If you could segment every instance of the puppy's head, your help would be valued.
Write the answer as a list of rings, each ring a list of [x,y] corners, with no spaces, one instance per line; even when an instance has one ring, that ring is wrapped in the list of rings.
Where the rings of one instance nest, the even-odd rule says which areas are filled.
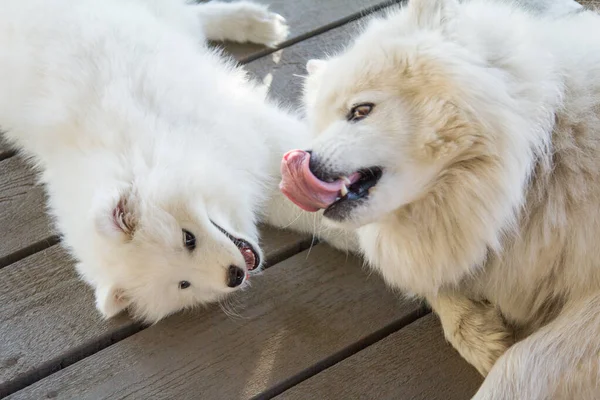
[[[455,0],[412,0],[406,6],[386,18],[373,21],[351,46],[339,56],[326,60],[311,60],[306,67],[309,73],[305,88],[305,106],[315,137],[310,151],[304,154],[292,154],[288,160],[294,176],[301,176],[302,185],[290,186],[288,197],[307,210],[325,208],[325,215],[329,220],[352,228],[381,219],[386,215],[426,195],[440,177],[453,168],[462,168],[463,162],[494,153],[495,140],[480,122],[477,108],[488,99],[506,95],[498,92],[495,79],[487,73],[485,63],[455,41],[453,19],[459,8]]]
[[[95,287],[97,309],[108,319],[127,308],[135,318],[153,323],[174,312],[201,304],[216,301],[233,292],[247,286],[249,276],[260,269],[263,256],[257,244],[258,237],[252,207],[244,203],[239,194],[229,193],[227,186],[217,179],[204,180],[193,173],[186,174],[190,181],[178,181],[175,174],[158,171],[144,178],[128,184],[111,194],[98,198],[94,216],[97,241],[91,246],[79,269],[86,280]]]

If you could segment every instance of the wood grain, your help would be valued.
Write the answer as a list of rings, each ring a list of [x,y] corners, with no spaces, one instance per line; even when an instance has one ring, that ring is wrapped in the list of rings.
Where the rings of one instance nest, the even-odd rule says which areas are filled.
[[[44,206],[45,198],[43,188],[35,183],[35,174],[23,163],[19,157],[11,157],[0,162],[0,223],[2,239],[0,243],[0,268],[22,257],[37,251],[38,247],[44,248],[46,242],[51,244],[53,232],[50,226],[50,218],[46,215]]]
[[[61,246],[54,246],[0,270],[0,302],[2,306],[0,310],[0,395],[10,393],[86,356],[142,329],[141,325],[134,323],[125,314],[104,322],[95,310],[92,291],[78,279],[73,267],[73,262]],[[264,243],[263,249],[269,264],[308,248],[312,238],[269,227],[261,227]]]
[[[56,398],[97,399],[148,398],[157,399],[246,399],[257,395],[394,322],[418,311],[417,305],[397,299],[377,276],[367,276],[361,269],[361,261],[320,244],[266,270],[263,276],[255,280],[254,288],[236,298],[238,317],[229,317],[216,307],[198,312],[179,314],[113,345],[12,395],[10,399]]]
[[[439,322],[434,315],[430,314],[334,366],[318,374],[276,397],[277,400],[299,400],[312,399],[327,400],[350,399],[357,400],[361,399],[394,400],[404,399],[417,400],[464,400],[473,396],[483,379],[475,369],[466,363],[452,347],[445,342]]]

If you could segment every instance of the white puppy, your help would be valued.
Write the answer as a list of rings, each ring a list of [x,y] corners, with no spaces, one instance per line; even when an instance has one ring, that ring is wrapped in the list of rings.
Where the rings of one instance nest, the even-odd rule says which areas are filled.
[[[249,270],[258,270],[262,259],[256,225],[263,207],[273,210],[269,222],[287,225],[297,213],[275,196],[280,158],[284,150],[302,143],[306,130],[298,120],[265,101],[265,92],[250,84],[244,72],[206,46],[205,39],[224,39],[272,44],[285,38],[287,31],[283,18],[260,5],[247,2],[188,5],[178,0],[77,0],[4,0],[0,9],[0,129],[39,169],[49,195],[49,206],[66,244],[78,260],[77,271],[95,290],[97,308],[108,318],[129,306],[134,316],[152,322],[182,308],[216,300],[246,285]],[[295,222],[312,230],[311,219],[301,218]]]
[[[455,0],[411,0],[408,5],[385,18],[375,19],[345,52],[326,61],[311,61],[307,66],[306,101],[309,118],[316,136],[310,151],[291,151],[284,157],[282,190],[296,203],[309,212],[325,208],[325,216],[335,224],[357,230],[363,254],[391,285],[427,299],[440,316],[447,339],[484,375],[489,373],[476,399],[600,399],[600,119],[600,15],[585,10],[560,18],[530,14],[508,2],[474,0],[460,4]]]

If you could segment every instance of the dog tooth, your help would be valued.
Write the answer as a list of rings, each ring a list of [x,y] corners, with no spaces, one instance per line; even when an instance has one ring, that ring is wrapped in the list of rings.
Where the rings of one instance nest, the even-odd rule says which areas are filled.
[[[346,196],[348,193],[348,187],[347,189],[346,185],[343,185],[341,189],[341,194],[342,196]]]
[[[346,186],[350,186],[352,183],[348,177],[346,176],[342,176],[341,179],[346,185]]]

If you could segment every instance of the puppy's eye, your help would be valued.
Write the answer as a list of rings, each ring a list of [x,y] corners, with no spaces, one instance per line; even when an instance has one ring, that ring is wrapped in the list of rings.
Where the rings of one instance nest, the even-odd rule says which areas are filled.
[[[196,245],[196,239],[194,235],[190,232],[186,230],[182,230],[183,234],[183,238],[184,246],[190,251],[195,249]]]
[[[367,117],[371,112],[375,104],[369,103],[363,103],[355,106],[351,109],[346,119],[350,122],[356,122],[361,120]]]
[[[188,281],[180,281],[179,284],[179,288],[182,289],[186,289],[190,287],[191,285],[192,284]]]

